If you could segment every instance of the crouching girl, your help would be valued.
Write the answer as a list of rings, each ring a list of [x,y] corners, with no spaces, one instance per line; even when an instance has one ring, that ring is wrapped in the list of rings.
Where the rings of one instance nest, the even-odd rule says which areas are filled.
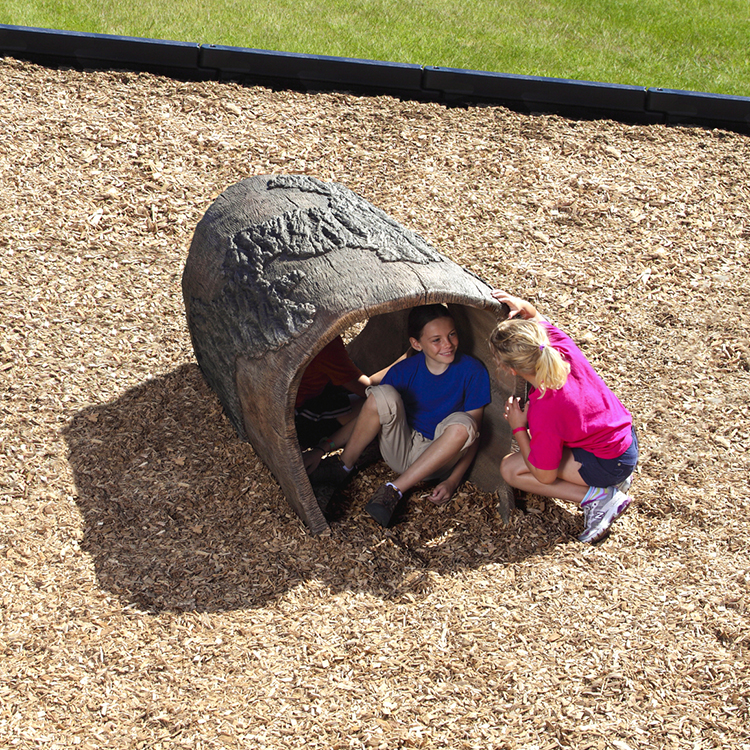
[[[509,318],[498,324],[489,340],[500,368],[527,381],[531,387],[527,404],[522,408],[518,399],[511,397],[505,406],[505,414],[520,451],[506,456],[501,463],[501,474],[508,484],[523,491],[579,504],[584,513],[584,532],[578,537],[581,542],[595,543],[607,534],[612,524],[629,506],[631,499],[627,494],[638,459],[638,443],[630,414],[597,374],[579,349],[568,336],[545,320],[531,303],[496,289],[492,296],[510,308]]]

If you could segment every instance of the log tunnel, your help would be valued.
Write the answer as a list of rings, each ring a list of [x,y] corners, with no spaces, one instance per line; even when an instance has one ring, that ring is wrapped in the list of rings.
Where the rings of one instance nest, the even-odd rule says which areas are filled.
[[[313,534],[328,529],[305,472],[294,423],[294,401],[306,365],[331,339],[358,324],[364,326],[348,345],[349,356],[365,374],[377,371],[400,356],[407,349],[406,318],[412,306],[437,302],[448,304],[459,331],[459,348],[483,361],[491,374],[492,402],[485,410],[478,455],[467,477],[484,491],[497,493],[499,511],[506,519],[514,501],[498,470],[501,458],[510,450],[511,434],[503,415],[503,403],[516,387],[513,378],[499,378],[487,344],[488,334],[506,311],[490,295],[491,286],[436,251],[425,240],[340,184],[323,182],[304,175],[253,176],[230,187],[217,198],[196,227],[183,274],[182,285],[189,331],[198,364],[241,439],[246,439],[275,476],[288,502]]]

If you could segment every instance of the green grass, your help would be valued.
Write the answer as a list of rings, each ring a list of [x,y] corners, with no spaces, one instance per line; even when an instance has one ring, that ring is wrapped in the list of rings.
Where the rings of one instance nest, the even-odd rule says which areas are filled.
[[[750,96],[750,3],[746,0],[447,0],[146,0],[128,4],[113,0],[0,0],[0,23],[185,41],[503,72]]]

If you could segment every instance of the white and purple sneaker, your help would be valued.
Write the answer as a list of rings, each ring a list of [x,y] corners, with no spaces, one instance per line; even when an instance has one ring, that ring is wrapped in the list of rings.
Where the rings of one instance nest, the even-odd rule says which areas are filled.
[[[579,541],[586,543],[596,543],[606,535],[614,521],[623,514],[633,500],[617,487],[617,486],[606,488],[605,493],[583,502],[581,506],[584,514],[584,532],[578,537]]]
[[[626,479],[619,483],[620,484],[615,485],[617,489],[626,494],[627,494],[630,487],[634,479],[634,473],[631,473]]]

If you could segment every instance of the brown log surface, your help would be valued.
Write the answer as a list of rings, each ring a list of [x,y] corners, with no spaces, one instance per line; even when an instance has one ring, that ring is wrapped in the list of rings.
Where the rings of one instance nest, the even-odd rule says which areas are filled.
[[[309,361],[328,342],[357,323],[369,321],[350,344],[350,356],[367,374],[386,366],[406,350],[405,317],[412,306],[434,302],[448,303],[459,329],[462,349],[485,362],[493,380],[493,403],[486,411],[481,447],[470,476],[483,490],[500,492],[502,510],[507,513],[509,496],[498,470],[500,457],[510,448],[510,435],[501,413],[502,403],[514,384],[496,380],[486,341],[502,309],[490,296],[490,286],[438,252],[423,239],[345,187],[301,175],[252,176],[230,187],[214,202],[196,228],[183,276],[183,291],[190,333],[198,364],[239,435],[246,438],[275,475],[289,503],[314,533],[327,528],[305,473],[294,424],[294,400],[300,380]]]

